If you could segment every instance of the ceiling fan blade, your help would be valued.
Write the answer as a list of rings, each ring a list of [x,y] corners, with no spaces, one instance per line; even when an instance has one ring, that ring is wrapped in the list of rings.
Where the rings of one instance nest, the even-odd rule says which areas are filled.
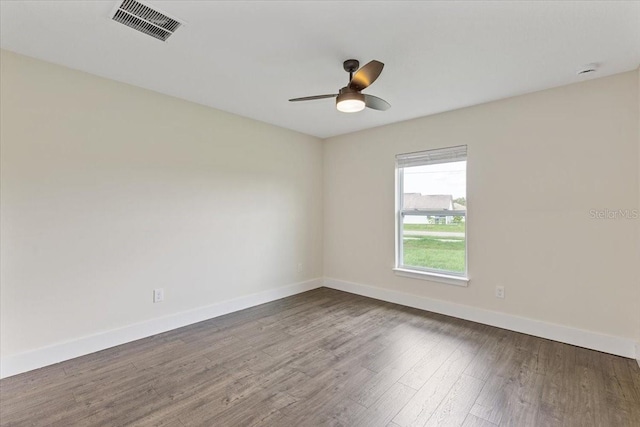
[[[388,102],[378,97],[366,94],[364,94],[365,102],[366,107],[377,110],[384,111],[390,108],[392,106]]]
[[[357,71],[353,76],[349,84],[349,88],[359,91],[363,90],[374,82],[378,77],[383,70],[384,64],[376,60],[372,60]]]
[[[297,98],[289,99],[290,102],[304,101],[321,99],[330,98],[334,98],[338,96],[338,94],[328,94],[324,95],[320,95],[312,96]]]

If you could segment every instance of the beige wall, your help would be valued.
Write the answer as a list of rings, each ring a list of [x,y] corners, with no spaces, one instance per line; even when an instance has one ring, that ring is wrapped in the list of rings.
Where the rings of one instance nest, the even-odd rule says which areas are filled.
[[[640,220],[597,220],[590,217],[591,209],[634,209],[639,206],[638,72],[630,72],[337,137],[325,141],[324,162],[324,273],[325,277],[506,313],[630,339],[638,336],[638,315],[640,311],[638,235]],[[394,263],[394,156],[398,153],[468,144],[468,259],[471,282],[467,288],[395,276],[392,270]],[[506,299],[494,298],[495,285],[505,286]]]
[[[2,51],[1,62],[1,265],[1,344],[3,357],[45,346],[322,276],[322,142],[318,139],[123,84]],[[152,304],[152,288],[164,287],[165,303]],[[297,263],[303,263],[303,272],[298,272]]]
[[[640,209],[640,70],[329,139],[323,144],[315,138],[3,51],[0,60],[1,223],[0,332],[3,357],[322,276],[518,315],[640,341],[640,272],[640,221],[591,219],[590,209]],[[470,286],[465,288],[394,276],[394,154],[460,144],[468,144],[469,254]],[[163,286],[167,301],[151,304],[151,289]],[[507,288],[504,301],[492,297],[496,284]]]

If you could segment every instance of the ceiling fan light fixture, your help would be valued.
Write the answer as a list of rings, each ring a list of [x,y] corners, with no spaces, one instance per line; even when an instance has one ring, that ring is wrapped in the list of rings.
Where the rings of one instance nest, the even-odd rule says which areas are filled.
[[[307,101],[331,98],[335,98],[337,111],[348,113],[353,113],[361,111],[366,107],[375,110],[384,111],[390,108],[390,104],[384,100],[369,94],[364,95],[360,92],[370,86],[379,76],[383,69],[384,64],[374,59],[361,68],[359,68],[359,61],[352,59],[344,61],[343,66],[344,70],[349,73],[349,82],[346,86],[341,88],[337,94],[316,95],[289,99],[290,102]]]
[[[337,110],[347,113],[352,113],[362,111],[365,107],[365,102],[364,97],[361,93],[353,92],[340,93],[336,99],[336,106]]]

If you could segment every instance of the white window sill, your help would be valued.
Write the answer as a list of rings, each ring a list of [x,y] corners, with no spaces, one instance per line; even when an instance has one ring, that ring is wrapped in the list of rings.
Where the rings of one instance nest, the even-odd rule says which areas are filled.
[[[456,276],[416,270],[401,268],[393,268],[396,275],[404,277],[437,282],[458,286],[467,287],[469,282],[467,277]]]

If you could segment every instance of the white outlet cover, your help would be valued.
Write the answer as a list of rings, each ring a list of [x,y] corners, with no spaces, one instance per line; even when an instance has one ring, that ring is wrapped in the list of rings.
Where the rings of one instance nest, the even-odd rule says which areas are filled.
[[[154,289],[153,294],[153,301],[154,303],[161,302],[164,300],[164,290],[161,288],[157,289]]]

